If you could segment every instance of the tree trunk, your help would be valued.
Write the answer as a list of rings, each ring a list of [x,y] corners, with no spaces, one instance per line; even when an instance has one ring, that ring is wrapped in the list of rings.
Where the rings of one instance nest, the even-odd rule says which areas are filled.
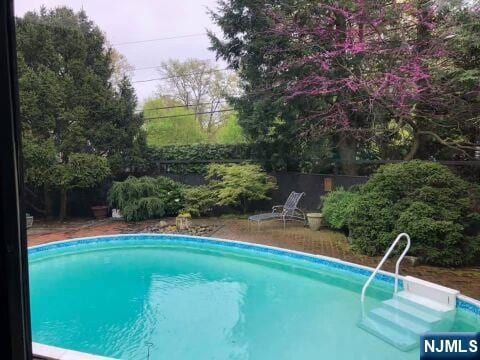
[[[248,210],[248,204],[247,200],[243,200],[241,201],[241,205],[243,213],[244,214],[246,214]]]
[[[410,149],[408,153],[404,158],[405,161],[409,161],[415,158],[416,155],[420,146],[421,141],[420,139],[420,135],[417,133],[415,133],[414,137],[413,142]]]
[[[43,189],[44,200],[45,206],[45,216],[48,220],[49,219],[53,217],[53,203],[51,195],[47,186],[44,186]]]
[[[60,210],[59,217],[62,222],[66,217],[67,215],[67,190],[65,189],[61,189],[60,192]]]
[[[431,16],[429,12],[430,5],[428,0],[419,0],[416,5],[418,11],[416,32],[417,30],[417,42],[416,51],[420,54],[428,47],[431,37],[431,30],[427,24],[426,20],[431,20]],[[414,133],[414,140],[408,153],[404,158],[405,161],[409,161],[415,158],[421,145],[421,135],[419,134],[420,130],[418,126],[419,121],[414,115],[413,122],[417,124],[417,128],[412,126]],[[428,84],[426,79],[422,79],[418,81],[418,87],[424,90],[428,89]],[[434,109],[429,109],[420,103],[415,107],[421,114],[421,110],[426,112],[430,112]]]
[[[347,136],[342,136],[338,144],[339,154],[340,154],[341,166],[344,174],[353,176],[358,175],[358,165],[355,163],[356,159],[356,140],[352,138],[348,138]]]

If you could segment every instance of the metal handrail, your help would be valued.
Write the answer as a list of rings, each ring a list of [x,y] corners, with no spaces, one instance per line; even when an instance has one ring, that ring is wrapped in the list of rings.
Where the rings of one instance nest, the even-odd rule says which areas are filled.
[[[366,290],[376,275],[395,247],[402,237],[405,237],[407,241],[407,245],[406,247],[396,262],[395,273],[394,293],[397,293],[398,289],[398,279],[399,267],[401,262],[406,254],[410,248],[411,243],[410,236],[405,233],[400,233],[396,238],[378,265],[362,288],[361,298],[361,302],[364,302]]]

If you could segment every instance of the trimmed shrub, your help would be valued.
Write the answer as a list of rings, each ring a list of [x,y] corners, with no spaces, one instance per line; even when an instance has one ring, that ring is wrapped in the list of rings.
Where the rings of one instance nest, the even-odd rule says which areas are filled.
[[[166,216],[176,216],[180,211],[183,207],[184,203],[183,189],[184,185],[180,183],[170,179],[166,177],[157,177],[156,182],[158,189],[158,195],[163,202]]]
[[[130,177],[122,182],[114,182],[109,192],[108,199],[110,206],[119,208],[127,221],[137,221],[165,216],[176,216],[183,206],[183,185],[165,177],[159,177],[155,178],[149,177],[142,177],[140,178]]]
[[[218,201],[218,205],[239,206],[245,214],[248,208],[251,201],[262,200],[269,200],[268,192],[276,188],[276,180],[265,172],[260,165],[253,164],[231,165],[210,164],[208,168],[207,177],[209,181],[209,188],[213,190]]]
[[[207,186],[201,185],[203,186],[190,187],[186,187],[184,191],[185,204],[182,211],[189,213],[193,216],[199,216],[208,215],[212,211],[215,206],[217,202],[216,193]]]
[[[455,175],[446,167],[440,164],[416,160],[408,162],[383,166],[368,182],[360,187],[358,196],[349,214],[348,226],[353,246],[361,252],[370,255],[382,255],[397,235],[402,232],[408,232],[412,239],[410,254],[420,257],[425,263],[443,266],[459,266],[474,262],[479,254],[478,222],[474,209],[475,199],[472,194],[477,191],[476,186],[468,183]]]
[[[127,221],[140,221],[148,219],[160,218],[164,216],[165,212],[163,203],[160,198],[156,197],[144,197],[127,204],[121,209],[123,217]]]
[[[329,193],[328,195],[322,197],[323,206],[321,207],[324,220],[331,228],[346,231],[347,229],[347,222],[350,217],[350,214],[355,203],[358,197],[357,193],[344,190],[345,189],[339,189]]]

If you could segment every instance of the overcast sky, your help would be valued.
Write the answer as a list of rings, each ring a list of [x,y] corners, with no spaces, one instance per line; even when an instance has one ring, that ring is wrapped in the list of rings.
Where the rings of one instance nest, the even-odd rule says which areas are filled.
[[[77,11],[83,7],[88,16],[92,20],[105,32],[110,43],[115,44],[127,42],[204,33],[206,28],[218,32],[218,28],[213,25],[206,9],[215,8],[217,0],[49,0],[15,0],[15,11],[17,16],[21,16],[29,10],[38,10],[42,4],[49,8],[65,5]],[[125,55],[129,63],[136,68],[157,66],[164,60],[171,58],[176,59],[198,58],[215,60],[215,54],[208,50],[209,42],[205,35],[133,44],[116,45],[115,48]],[[141,101],[154,93],[157,83],[152,81],[142,83],[134,83],[138,96]],[[158,77],[158,72],[154,69],[134,71],[132,80],[140,80]],[[219,67],[226,67],[222,62]]]

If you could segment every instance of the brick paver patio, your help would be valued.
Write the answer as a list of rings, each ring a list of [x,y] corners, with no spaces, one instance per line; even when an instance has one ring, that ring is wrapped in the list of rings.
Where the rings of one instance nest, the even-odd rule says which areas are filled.
[[[215,224],[222,226],[209,236],[262,244],[329,256],[359,264],[375,267],[380,259],[360,255],[352,252],[346,238],[343,234],[328,230],[314,231],[296,224],[290,224],[285,232],[279,223],[264,224],[259,230],[256,226],[249,227],[246,219],[229,219],[208,218],[204,219],[194,219],[195,223],[204,225]],[[99,235],[145,232],[145,229],[159,222],[157,221],[149,221],[137,223],[127,223],[122,221],[104,220],[74,220],[65,223],[53,222],[37,222],[28,232],[28,242],[29,246],[67,239]],[[425,266],[413,266],[405,261],[401,268],[401,273],[410,275],[460,290],[464,294],[480,300],[480,268],[466,268],[454,269]],[[394,260],[386,263],[385,269],[390,271],[394,270]],[[168,219],[168,223],[174,223],[174,219]]]

